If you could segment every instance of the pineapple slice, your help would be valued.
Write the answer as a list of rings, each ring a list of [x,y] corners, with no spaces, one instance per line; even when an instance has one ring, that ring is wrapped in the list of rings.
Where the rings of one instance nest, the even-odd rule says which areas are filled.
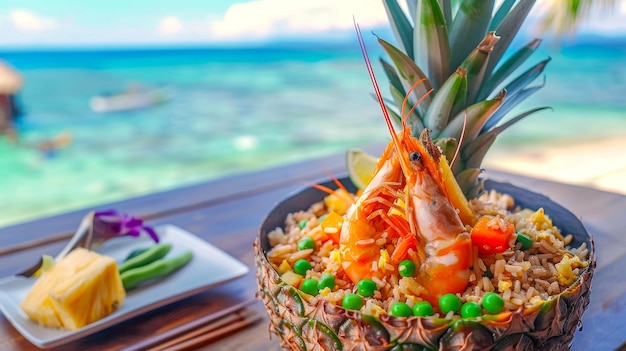
[[[74,250],[48,271],[44,272],[31,289],[20,306],[30,319],[45,326],[75,330],[100,319],[114,312],[124,301],[126,294],[119,275],[116,261],[112,258],[81,248]]]

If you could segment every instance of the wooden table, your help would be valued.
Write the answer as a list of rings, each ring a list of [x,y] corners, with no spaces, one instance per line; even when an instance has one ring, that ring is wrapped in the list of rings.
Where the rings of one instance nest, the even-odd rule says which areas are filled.
[[[144,218],[149,225],[174,224],[193,233],[234,256],[250,267],[250,273],[239,279],[145,314],[65,346],[56,350],[106,350],[131,349],[156,336],[165,334],[171,329],[238,303],[254,299],[256,290],[252,245],[261,222],[273,205],[290,193],[326,177],[328,172],[340,177],[345,174],[344,158],[342,154],[324,158],[227,178],[131,199],[95,208],[100,209],[112,208]],[[583,318],[582,331],[576,333],[572,350],[614,350],[626,342],[626,196],[578,186],[567,185],[495,171],[487,171],[485,175],[495,180],[506,181],[548,196],[581,217],[589,232],[594,234],[596,244],[597,268],[593,281],[591,303]],[[77,211],[0,229],[0,251],[19,244],[59,234],[73,232],[83,216],[91,209]],[[260,302],[256,301],[245,312],[252,314],[259,313],[263,318],[253,325],[220,338],[203,347],[212,350],[280,350],[277,338],[269,335],[267,317]],[[43,253],[54,254],[62,248],[65,242],[55,242],[0,256],[0,277],[11,275],[30,265]],[[0,350],[36,350],[37,348],[22,337],[4,317],[0,315]]]

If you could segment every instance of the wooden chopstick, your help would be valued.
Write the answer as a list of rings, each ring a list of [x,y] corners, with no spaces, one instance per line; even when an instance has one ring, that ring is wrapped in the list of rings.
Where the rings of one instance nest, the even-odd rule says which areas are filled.
[[[61,241],[70,239],[74,233],[72,232],[70,233],[64,233],[56,234],[41,238],[31,240],[26,242],[20,243],[10,246],[0,248],[0,255],[5,255],[37,247]]]
[[[189,334],[200,328],[206,328],[230,316],[236,315],[240,311],[251,305],[260,301],[255,298],[248,299],[230,306],[208,314],[194,320],[178,326],[164,332],[161,332],[146,339],[125,347],[121,351],[134,351],[145,350],[156,347],[165,343],[171,340],[177,339]]]
[[[180,336],[147,350],[150,351],[177,351],[194,349],[200,345],[205,344],[220,337],[249,326],[261,319],[261,315],[253,310],[240,310],[234,315],[227,316],[191,332]]]

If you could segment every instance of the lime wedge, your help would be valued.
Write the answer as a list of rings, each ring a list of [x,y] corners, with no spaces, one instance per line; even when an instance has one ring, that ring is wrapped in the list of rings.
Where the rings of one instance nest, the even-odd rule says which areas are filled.
[[[378,160],[379,159],[359,149],[349,149],[346,153],[346,164],[349,176],[353,183],[360,189],[364,189],[370,181],[376,167]]]
[[[41,275],[44,272],[48,270],[54,266],[55,262],[54,258],[48,255],[42,255],[42,264],[40,268],[32,275],[36,277],[37,277]]]

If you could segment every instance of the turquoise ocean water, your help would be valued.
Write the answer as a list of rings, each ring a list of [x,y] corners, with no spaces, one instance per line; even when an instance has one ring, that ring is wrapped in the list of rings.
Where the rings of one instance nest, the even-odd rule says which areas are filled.
[[[378,107],[370,95],[372,90],[357,43],[343,46],[265,47],[246,49],[162,49],[55,51],[0,51],[0,57],[21,72],[26,83],[18,98],[25,113],[18,121],[19,147],[0,137],[0,226],[202,181],[342,151],[348,148],[386,141],[388,136]],[[626,135],[626,46],[608,45],[582,45],[538,52],[530,61],[537,62],[548,56],[553,57],[546,70],[546,87],[525,103],[525,107],[548,105],[554,109],[529,118],[502,135],[497,143],[505,147],[524,142],[540,143],[558,137],[573,143],[579,138]],[[100,93],[122,90],[132,84],[166,86],[173,96],[170,102],[152,108],[128,112],[101,114],[90,111],[89,98]],[[52,154],[43,153],[33,146],[60,133],[71,133],[72,143]],[[386,82],[378,63],[374,62],[380,82]],[[375,60],[381,52],[373,47],[369,56]]]

